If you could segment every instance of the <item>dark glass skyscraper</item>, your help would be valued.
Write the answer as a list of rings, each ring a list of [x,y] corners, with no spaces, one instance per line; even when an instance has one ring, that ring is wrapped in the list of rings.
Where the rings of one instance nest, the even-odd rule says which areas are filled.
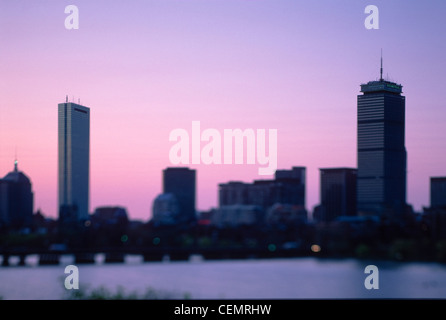
[[[74,221],[87,220],[89,213],[89,175],[90,139],[90,108],[74,103],[67,101],[58,105],[58,188],[59,218],[65,221],[69,220]]]
[[[430,177],[430,205],[432,208],[445,207],[446,207],[446,177]]]
[[[176,198],[178,204],[179,212],[178,221],[183,222],[196,221],[196,172],[195,170],[183,167],[171,167],[163,170],[163,194],[173,194]]]
[[[356,216],[356,201],[357,179],[357,168],[320,168],[320,210],[321,210],[319,219],[325,221],[332,221],[341,216]]]
[[[402,85],[382,79],[382,64],[381,66],[381,78],[377,81],[371,81],[366,84],[361,84],[362,95],[358,95],[357,100],[357,162],[358,166],[357,181],[357,198],[358,214],[368,214],[385,215],[389,217],[396,217],[403,212],[406,204],[406,159],[405,136],[405,98],[402,94]]]

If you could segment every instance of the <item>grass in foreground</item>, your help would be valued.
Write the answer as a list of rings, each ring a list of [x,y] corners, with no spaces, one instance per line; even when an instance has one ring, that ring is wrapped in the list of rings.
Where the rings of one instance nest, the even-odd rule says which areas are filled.
[[[100,286],[96,288],[89,289],[87,285],[83,285],[78,289],[74,289],[68,290],[64,299],[71,300],[157,300],[180,299],[191,299],[191,295],[187,292],[183,293],[178,293],[161,290],[157,290],[153,288],[149,287],[142,293],[135,290],[128,292],[122,286],[118,286],[115,291],[112,290],[104,286]]]

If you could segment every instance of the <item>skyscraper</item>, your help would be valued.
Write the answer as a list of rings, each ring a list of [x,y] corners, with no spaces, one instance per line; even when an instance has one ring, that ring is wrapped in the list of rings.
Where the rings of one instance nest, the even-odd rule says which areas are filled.
[[[371,81],[366,84],[361,84],[362,95],[357,95],[357,163],[358,167],[357,182],[357,205],[359,214],[366,214],[385,215],[389,217],[396,217],[403,212],[406,202],[406,159],[405,136],[405,98],[402,94],[402,85],[382,79],[382,57],[381,59],[381,75],[379,81]]]
[[[446,177],[442,176],[444,177],[430,177],[430,206],[433,208],[446,207]]]
[[[352,216],[356,215],[356,197],[357,175],[357,169],[353,168],[320,168],[320,198],[321,210],[319,219],[325,221],[331,221],[340,216]]]
[[[284,169],[276,170],[275,175],[275,181],[281,185],[281,189],[280,202],[286,204],[300,205],[304,207],[306,206],[306,167],[298,166],[293,166],[291,170]]]
[[[163,194],[173,194],[176,198],[179,210],[178,219],[179,222],[187,222],[196,220],[196,171],[185,167],[171,167],[163,170]]]
[[[87,219],[89,212],[89,181],[90,135],[90,108],[71,102],[65,102],[58,104],[58,194],[59,218],[62,220],[78,221]]]

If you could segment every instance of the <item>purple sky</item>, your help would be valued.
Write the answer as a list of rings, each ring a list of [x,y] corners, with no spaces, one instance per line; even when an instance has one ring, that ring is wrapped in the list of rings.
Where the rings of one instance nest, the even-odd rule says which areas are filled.
[[[126,207],[131,218],[145,220],[150,219],[152,202],[162,189],[161,174],[163,169],[172,165],[169,160],[169,133],[178,127],[191,132],[192,121],[200,121],[202,129],[278,129],[278,169],[289,169],[293,166],[307,166],[307,209],[311,210],[319,201],[319,167],[356,166],[356,100],[361,84],[379,77],[380,50],[384,50],[384,77],[402,84],[406,102],[406,146],[408,153],[408,201],[417,210],[429,204],[429,176],[446,176],[446,111],[444,99],[446,62],[445,19],[446,1],[346,1],[248,0],[62,1],[16,1],[0,1],[0,177],[12,170],[16,153],[22,171],[30,177],[35,195],[35,207],[48,216],[57,217],[57,104],[64,101],[66,96],[91,108],[91,157],[90,210],[103,205],[120,205]],[[190,165],[197,170],[197,203],[199,211],[217,206],[218,183],[234,180],[251,181],[270,177],[258,175],[258,165],[202,165]],[[379,30],[368,30],[364,27],[365,7],[374,3],[379,9]],[[79,10],[79,30],[65,30],[65,6],[75,4]]]

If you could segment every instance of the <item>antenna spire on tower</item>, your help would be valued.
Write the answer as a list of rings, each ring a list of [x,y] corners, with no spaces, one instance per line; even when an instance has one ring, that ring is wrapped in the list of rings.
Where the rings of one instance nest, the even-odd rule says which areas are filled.
[[[381,61],[380,76],[380,81],[383,81],[383,75],[382,77],[383,73],[383,61],[382,52],[382,48],[381,51]]]
[[[18,171],[18,167],[17,152],[17,147],[15,147],[15,154],[14,167],[14,171],[16,172]]]

